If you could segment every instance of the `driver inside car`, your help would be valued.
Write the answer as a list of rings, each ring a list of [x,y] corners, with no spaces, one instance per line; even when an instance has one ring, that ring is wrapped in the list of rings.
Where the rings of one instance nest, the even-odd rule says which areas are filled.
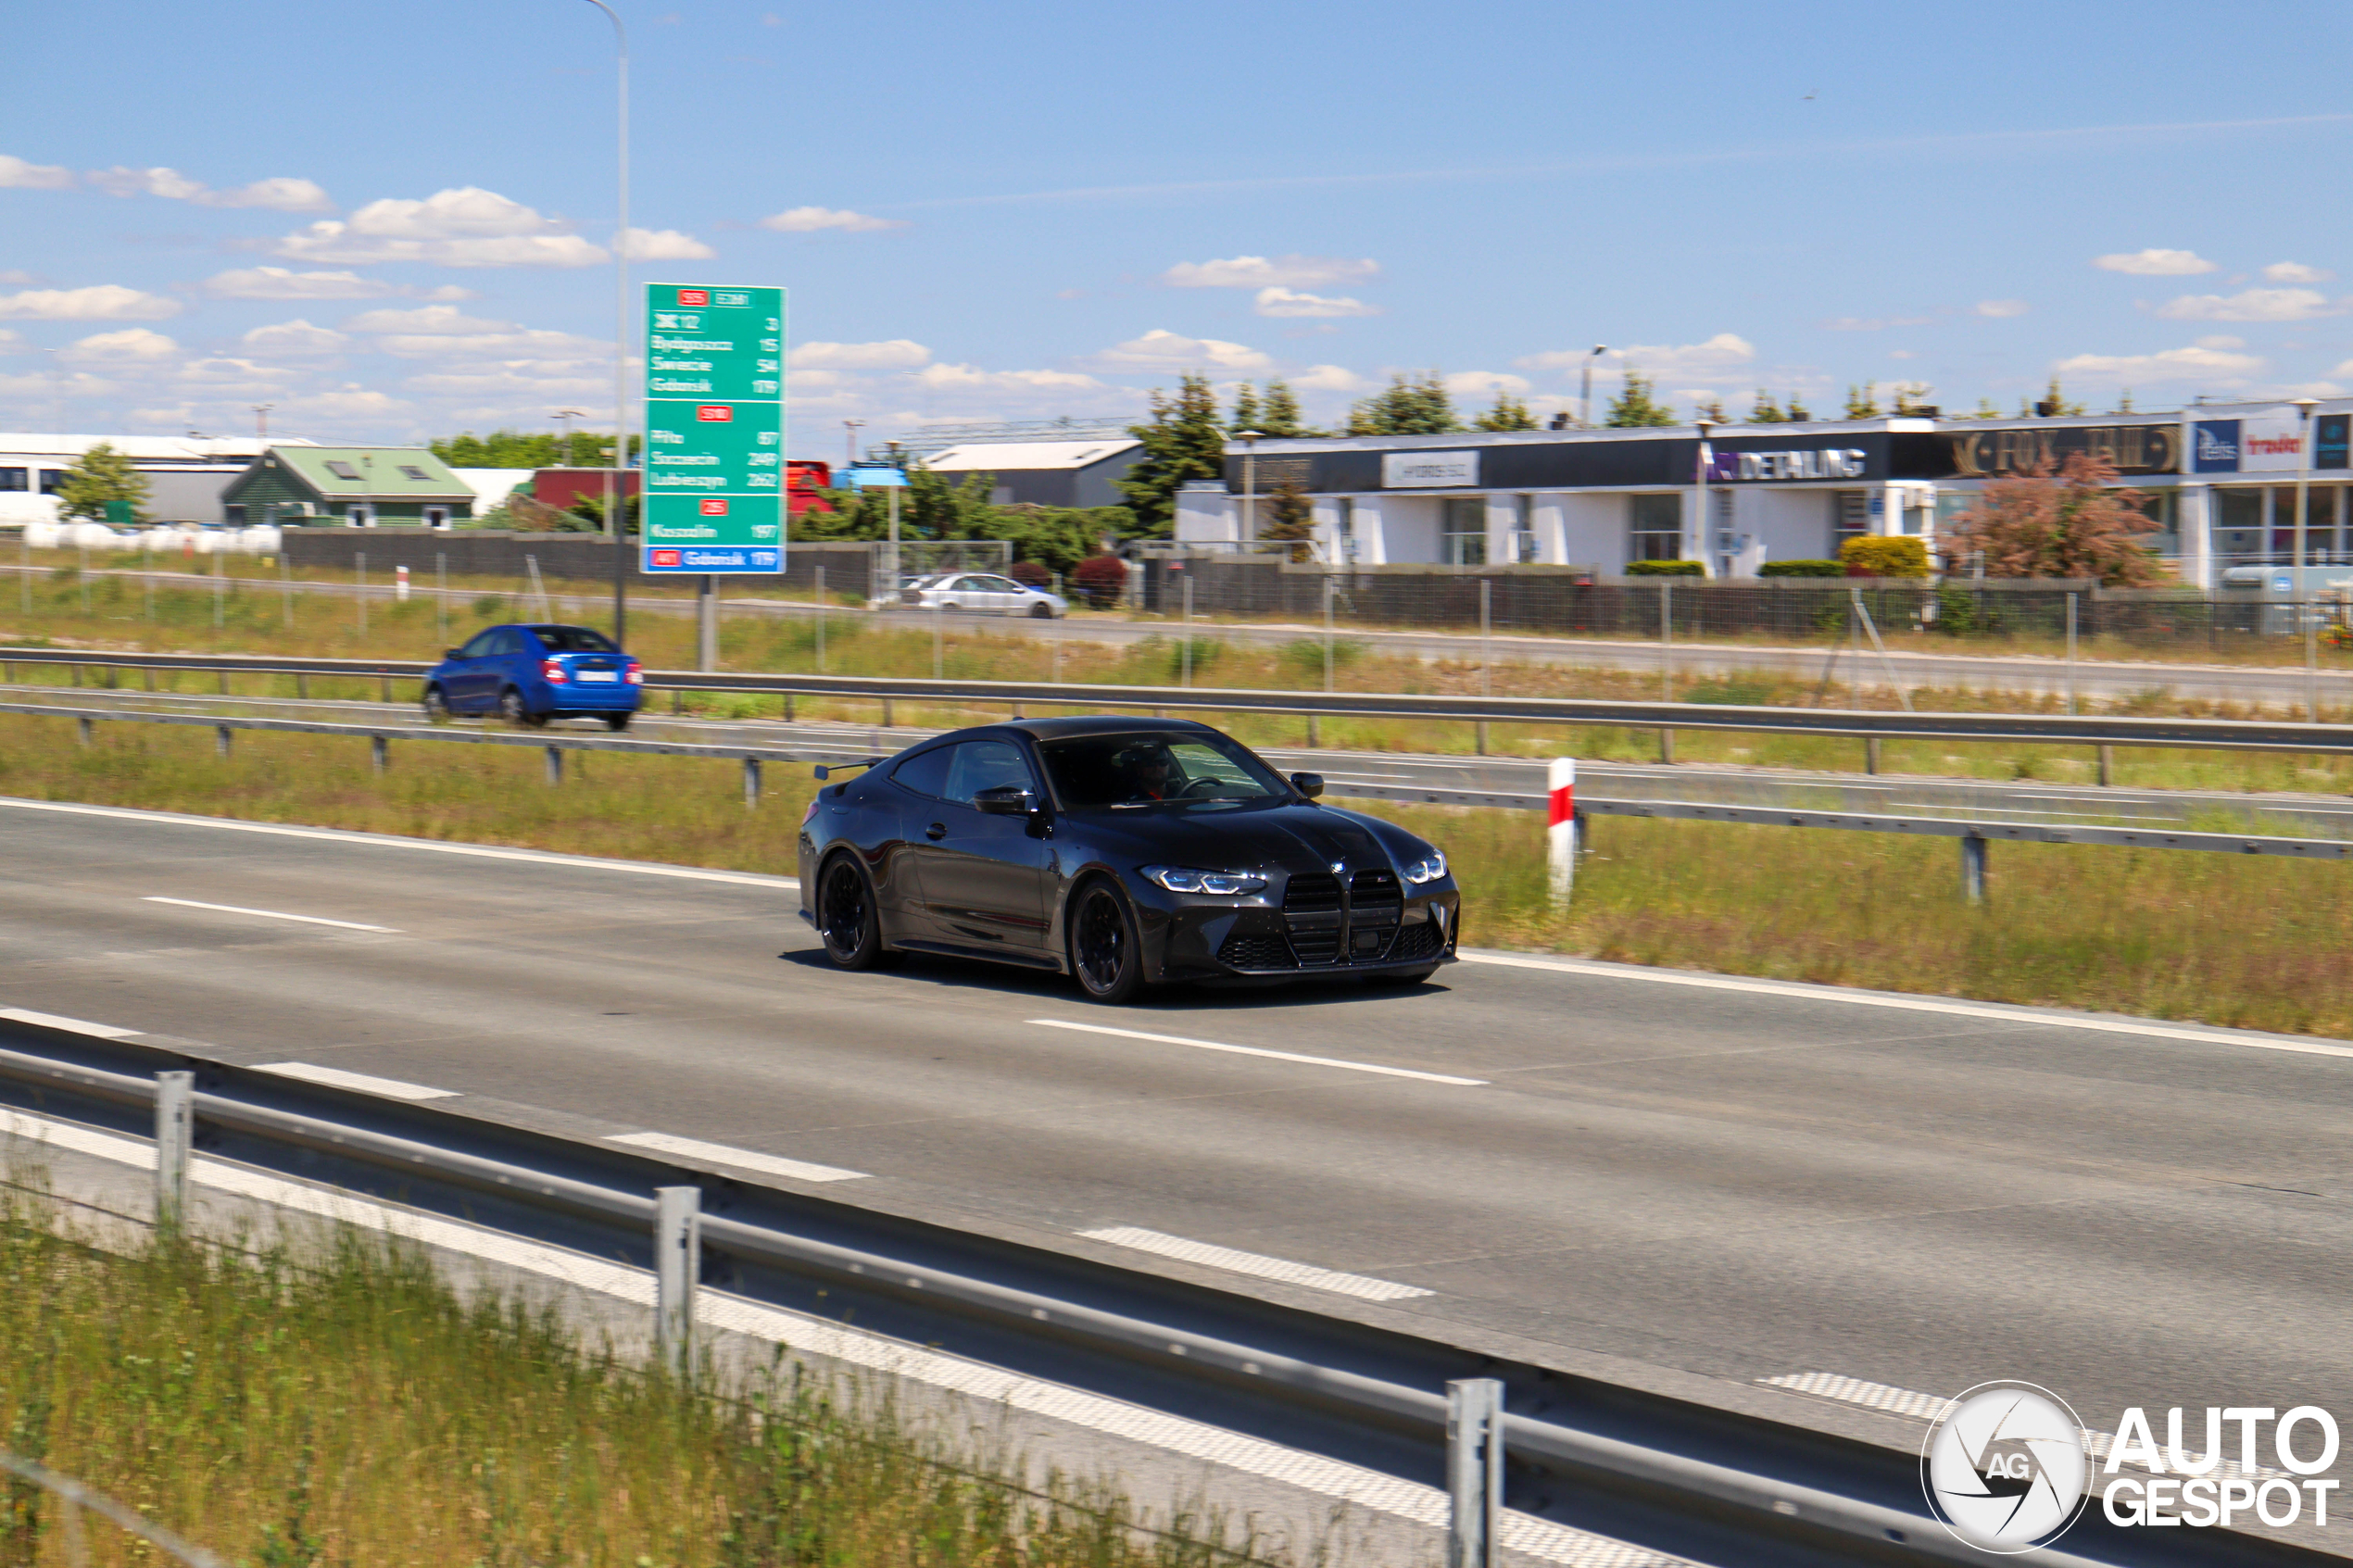
[[[1174,798],[1173,759],[1164,746],[1153,746],[1132,749],[1121,758],[1123,774],[1128,788],[1127,800],[1132,801],[1157,801]]]

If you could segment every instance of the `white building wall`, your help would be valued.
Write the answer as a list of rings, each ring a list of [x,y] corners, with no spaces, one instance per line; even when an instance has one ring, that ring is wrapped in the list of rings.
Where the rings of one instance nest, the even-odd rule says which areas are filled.
[[[1183,489],[1177,491],[1175,498],[1174,538],[1178,543],[1229,544],[1240,540],[1239,499],[1220,489]]]
[[[1768,560],[1830,558],[1835,554],[1831,546],[1834,527],[1832,493],[1821,489],[1773,490],[1758,486],[1743,490],[1754,521],[1750,526],[1758,564]]]
[[[1389,564],[1390,558],[1387,547],[1387,512],[1394,503],[1393,498],[1378,495],[1353,496],[1353,530],[1356,545],[1355,564],[1365,566]]]
[[[2183,580],[2202,589],[2213,589],[2216,578],[2212,549],[2212,485],[2184,483],[2177,490],[2177,524],[2181,553],[2176,566]]]
[[[1557,502],[1557,557],[1548,546],[1544,558],[1565,564],[1594,565],[1604,573],[1621,572],[1628,559],[1629,521],[1627,496],[1617,494],[1565,494],[1552,498]]]
[[[1520,516],[1521,494],[1514,492],[1494,492],[1487,497],[1486,519],[1486,559],[1490,565],[1510,564],[1516,561],[1515,548]]]
[[[1385,563],[1437,564],[1442,559],[1441,538],[1442,502],[1437,497],[1388,495],[1380,501]]]

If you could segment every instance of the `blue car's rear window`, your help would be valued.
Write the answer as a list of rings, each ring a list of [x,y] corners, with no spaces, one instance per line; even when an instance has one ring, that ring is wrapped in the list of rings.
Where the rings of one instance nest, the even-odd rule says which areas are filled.
[[[558,653],[584,652],[610,653],[619,651],[613,643],[602,633],[590,628],[564,625],[540,625],[528,628],[548,651]]]

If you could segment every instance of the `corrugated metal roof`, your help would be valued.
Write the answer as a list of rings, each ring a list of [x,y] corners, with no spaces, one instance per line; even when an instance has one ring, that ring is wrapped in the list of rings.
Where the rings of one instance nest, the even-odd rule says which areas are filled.
[[[243,466],[271,445],[309,445],[306,441],[265,442],[252,437],[168,437],[0,432],[0,458],[51,458],[70,461],[103,442],[138,463],[182,465],[232,464]]]
[[[267,457],[285,466],[327,499],[396,498],[473,500],[475,492],[429,449],[409,447],[283,447],[273,444]]]
[[[1131,438],[1065,442],[1032,442],[974,444],[949,448],[928,458],[924,466],[935,471],[984,471],[1001,472],[1076,470],[1140,447],[1141,443]]]

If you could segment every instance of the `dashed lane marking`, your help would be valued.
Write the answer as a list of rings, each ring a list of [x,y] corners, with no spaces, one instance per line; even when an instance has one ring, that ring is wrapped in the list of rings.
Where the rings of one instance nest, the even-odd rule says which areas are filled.
[[[425,1101],[456,1097],[459,1092],[339,1069],[296,1061],[257,1065],[254,1070],[324,1085],[358,1091],[407,1101]]]
[[[870,1173],[655,1132],[607,1135],[608,1141],[810,1182],[829,1182],[869,1178]]]
[[[1062,1020],[1036,1019],[1026,1021],[1034,1025],[1050,1027],[1315,1065],[1461,1086],[1485,1086],[1489,1081],[1384,1065],[1218,1042]]]
[[[1089,1238],[1153,1254],[1370,1300],[1384,1301],[1432,1296],[1434,1292],[1425,1288],[1222,1247],[1136,1227],[1108,1227],[1076,1233]]]
[[[260,918],[286,921],[377,934],[400,934],[399,929],[372,924],[242,907],[222,905],[164,896],[145,896],[143,901]]]

